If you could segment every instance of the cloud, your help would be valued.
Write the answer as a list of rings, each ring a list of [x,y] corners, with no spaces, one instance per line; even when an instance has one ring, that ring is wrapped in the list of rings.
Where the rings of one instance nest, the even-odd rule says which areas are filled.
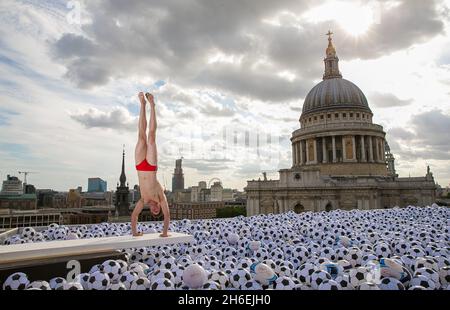
[[[254,163],[249,162],[244,165],[242,165],[237,169],[235,173],[240,176],[245,177],[248,179],[252,178],[253,180],[258,174],[262,179],[262,170],[261,166],[258,162]]]
[[[221,159],[210,159],[194,160],[186,159],[183,161],[183,165],[188,168],[196,169],[199,172],[203,174],[207,174],[207,173],[223,171],[229,169],[229,168],[227,164],[229,164],[233,162],[231,160]]]
[[[102,56],[97,54],[98,48],[93,41],[89,39],[82,36],[71,33],[65,33],[60,39],[56,41],[54,48],[55,56],[57,58],[65,59],[78,58],[96,56]]]
[[[323,64],[320,60],[324,53],[326,42],[322,35],[325,29],[332,27],[339,33],[336,37],[338,52],[343,60],[362,59],[374,59],[430,39],[443,31],[443,25],[436,1],[406,0],[394,7],[385,8],[383,0],[380,4],[380,20],[369,29],[369,35],[355,42],[345,35],[334,19],[314,23],[303,18],[303,14],[316,5],[315,1],[282,0],[278,1],[218,1],[214,0],[170,1],[152,1],[152,6],[146,1],[135,0],[125,5],[119,1],[86,1],[85,5],[91,17],[92,23],[83,25],[84,34],[63,34],[53,45],[54,53],[67,70],[66,77],[80,87],[89,88],[106,84],[113,79],[150,76],[155,78],[168,77],[183,88],[210,88],[235,96],[243,96],[264,101],[279,102],[301,97],[312,87],[312,80],[320,78]],[[276,74],[287,70],[294,78],[290,81]],[[278,23],[269,23],[269,19],[276,19]]]
[[[272,69],[264,68],[258,69],[252,68],[252,64],[248,64],[232,65],[223,64],[214,66],[214,68],[206,67],[206,69],[199,73],[198,77],[195,79],[195,83],[225,92],[230,95],[247,97],[267,101],[278,102],[298,98],[304,95],[313,85],[309,82],[301,80],[297,80],[290,82],[273,74]]]
[[[369,100],[370,104],[376,107],[381,108],[401,107],[410,105],[413,101],[412,99],[407,99],[403,100],[399,98],[392,94],[382,93],[378,93],[376,92],[369,95]]]
[[[175,158],[185,154],[193,140],[204,147],[205,153],[194,153],[189,160],[194,161],[185,178],[195,184],[199,175],[213,173],[233,186],[242,186],[247,179],[258,178],[261,170],[277,175],[276,169],[291,167],[291,132],[299,127],[298,121],[304,96],[322,75],[326,38],[323,34],[330,28],[335,32],[335,43],[341,62],[341,71],[364,89],[381,91],[382,104],[401,106],[410,98],[414,99],[401,115],[388,115],[391,109],[380,109],[376,116],[386,125],[393,124],[404,131],[391,129],[388,138],[394,153],[403,165],[420,166],[422,158],[435,158],[436,176],[446,176],[449,163],[445,137],[432,137],[449,128],[432,124],[425,125],[410,115],[416,111],[444,106],[447,76],[445,69],[448,51],[445,36],[435,36],[442,32],[442,22],[448,19],[438,1],[394,1],[399,5],[388,8],[384,1],[372,2],[381,4],[380,23],[373,24],[367,33],[357,38],[347,35],[333,18],[316,22],[305,20],[304,14],[318,5],[316,1],[286,0],[276,1],[158,0],[110,1],[84,1],[91,20],[89,24],[71,25],[67,24],[65,3],[33,0],[21,1],[5,0],[0,2],[0,106],[18,112],[13,116],[0,110],[0,140],[6,143],[13,137],[20,137],[38,159],[31,161],[17,159],[3,153],[0,162],[2,170],[14,171],[29,164],[41,172],[39,181],[42,186],[64,189],[85,183],[87,174],[100,175],[115,185],[120,173],[122,143],[127,144],[127,167],[134,168],[133,152],[139,106],[136,96],[137,89],[148,89],[155,92],[157,99],[158,128],[165,129],[158,132],[161,171],[172,172]],[[220,141],[222,129],[231,127],[241,132],[269,132],[280,139],[280,145],[274,151],[258,150],[253,146],[227,150],[231,162],[214,162],[215,157],[221,158],[220,148],[212,150]],[[137,181],[135,170],[127,175],[131,183]],[[65,168],[65,173],[52,171],[55,164]],[[275,156],[279,165],[266,161]],[[199,128],[205,131],[205,135],[195,135]],[[440,72],[433,66],[441,64]],[[95,148],[80,147],[94,144]],[[429,122],[440,121],[434,117]]]
[[[293,111],[297,113],[299,114],[297,115],[301,115],[302,111],[302,106],[298,105],[297,107],[297,105],[293,106],[294,105],[290,105],[289,108]]]
[[[450,152],[450,135],[448,134],[450,131],[450,115],[444,113],[440,110],[433,110],[418,114],[412,117],[412,125],[416,133],[416,140],[423,145],[429,146],[434,148],[438,148],[445,151]]]
[[[416,0],[404,0],[393,8],[388,8],[385,1],[380,1],[378,6],[379,10],[379,20],[369,29],[369,33],[366,40],[358,42],[356,46],[346,45],[345,51],[350,54],[349,49],[354,48],[353,57],[360,57],[366,59],[377,58],[396,51],[407,48],[413,45],[428,41],[433,37],[444,31],[443,14],[440,10],[439,1],[432,0],[428,1]]]
[[[388,132],[393,139],[390,139],[391,148],[401,156],[403,160],[415,160],[419,158],[427,160],[433,159],[438,160],[450,161],[450,136],[446,133],[450,132],[450,115],[444,113],[440,110],[428,111],[412,116],[410,123],[409,130],[397,127],[390,129]],[[392,142],[394,139],[395,143]]]
[[[409,140],[415,138],[415,134],[402,128],[396,127],[391,129],[388,132],[389,135],[395,138],[402,140]]]
[[[10,119],[14,116],[16,116],[20,114],[18,113],[10,110],[6,108],[4,108],[0,106],[0,127],[2,126],[6,126],[10,125]]]
[[[200,117],[200,113],[209,117],[232,117],[236,115],[236,111],[233,107],[226,103],[226,98],[222,96],[218,93],[210,90],[205,92],[205,91],[186,89],[181,88],[180,86],[173,83],[168,82],[153,92],[157,97],[158,102],[161,102],[164,107],[164,114],[169,109],[175,112],[178,119],[186,119],[193,120]],[[158,113],[162,116],[163,113]]]
[[[92,59],[77,59],[68,65],[68,70],[65,76],[81,88],[89,88],[96,84],[107,84],[111,77],[111,72],[108,68],[108,65],[101,62],[96,61]]]
[[[35,159],[30,149],[27,145],[15,143],[0,143],[0,153],[4,159],[8,158],[13,159],[11,158],[18,159],[33,160]]]
[[[70,116],[72,119],[83,125],[87,128],[106,128],[120,130],[133,131],[137,131],[137,118],[132,116],[127,109],[121,107],[117,107],[107,112],[101,111],[95,108],[90,108],[84,112],[72,113]]]
[[[235,111],[226,107],[216,104],[212,105],[206,105],[201,108],[201,112],[207,115],[222,117],[230,117],[235,115]]]

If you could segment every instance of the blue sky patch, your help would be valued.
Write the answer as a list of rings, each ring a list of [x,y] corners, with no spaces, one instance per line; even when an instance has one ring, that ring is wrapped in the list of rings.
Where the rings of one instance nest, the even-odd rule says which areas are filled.
[[[139,115],[140,111],[140,106],[137,102],[136,104],[129,104],[126,106],[129,111],[132,115]]]
[[[0,143],[0,149],[1,151],[6,153],[9,155],[18,159],[32,159],[33,157],[31,153],[31,151],[26,145],[14,143]]]
[[[20,115],[19,114],[19,113],[0,107],[0,126],[5,126],[9,125],[9,121],[12,116]],[[1,84],[1,80],[0,82]]]
[[[157,89],[158,87],[158,89],[166,84],[166,82],[162,80],[160,80],[156,82],[155,81],[154,85]]]

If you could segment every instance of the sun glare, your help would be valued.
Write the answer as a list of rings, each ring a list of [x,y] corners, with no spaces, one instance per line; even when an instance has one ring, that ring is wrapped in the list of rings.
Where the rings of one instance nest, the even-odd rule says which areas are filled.
[[[242,56],[234,55],[228,55],[221,52],[216,52],[213,54],[209,56],[211,57],[208,57],[208,64],[221,63],[235,64],[240,62],[242,60]]]
[[[296,79],[296,75],[288,70],[286,70],[278,73],[277,76],[286,80],[290,82],[292,82]]]
[[[339,1],[332,1],[308,11],[304,16],[308,21],[316,23],[325,21],[334,20],[349,34],[353,36],[360,36],[367,32],[370,27],[374,22],[374,14],[373,9],[369,6],[356,5]]]

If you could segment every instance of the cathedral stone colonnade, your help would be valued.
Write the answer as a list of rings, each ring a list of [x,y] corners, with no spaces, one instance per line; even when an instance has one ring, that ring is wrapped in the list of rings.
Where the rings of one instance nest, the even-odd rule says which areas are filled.
[[[430,205],[434,202],[436,185],[432,173],[428,170],[425,177],[407,178],[399,178],[395,171],[394,157],[390,152],[383,127],[373,122],[373,115],[366,97],[359,87],[347,80],[343,79],[339,67],[339,60],[329,31],[325,60],[323,81],[313,87],[306,97],[303,106],[302,113],[299,119],[300,127],[292,133],[292,168],[279,170],[279,180],[249,180],[245,189],[247,193],[247,215],[274,213],[314,211],[330,211],[336,209],[359,209],[363,210],[398,206],[403,207],[409,204]]]
[[[306,165],[335,163],[339,162],[380,163],[385,163],[385,141],[384,137],[362,134],[356,135],[348,135],[344,136],[335,134],[328,136],[318,136],[308,140],[303,139],[294,140],[292,149],[293,151],[293,167]],[[336,147],[336,139],[342,143],[342,147]],[[306,148],[306,152],[303,151],[308,142],[310,147]]]

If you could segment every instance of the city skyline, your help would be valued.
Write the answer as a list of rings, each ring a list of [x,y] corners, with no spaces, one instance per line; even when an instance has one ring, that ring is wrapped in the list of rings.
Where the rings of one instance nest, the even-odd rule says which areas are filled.
[[[99,176],[114,188],[119,179],[123,143],[126,151],[125,171],[130,184],[138,184],[134,164],[134,148],[137,136],[138,91],[150,91],[155,93],[158,113],[159,181],[169,189],[176,160],[182,156],[186,185],[218,177],[231,188],[243,189],[247,180],[258,179],[267,170],[269,178],[276,177],[278,169],[291,167],[291,148],[289,139],[292,131],[298,128],[303,101],[309,89],[322,79],[327,30],[332,29],[340,60],[340,68],[344,77],[356,83],[367,95],[376,122],[384,127],[400,176],[423,176],[429,164],[438,184],[444,187],[450,182],[450,136],[444,134],[450,131],[450,56],[449,21],[450,1],[325,1],[319,5],[312,1],[249,2],[252,10],[232,2],[224,4],[219,11],[228,18],[200,18],[219,12],[215,2],[199,3],[193,11],[189,3],[149,2],[136,1],[125,8],[114,2],[83,3],[79,22],[68,19],[76,16],[66,1],[6,1],[0,4],[1,37],[0,42],[0,176],[4,180],[7,174],[19,176],[18,171],[35,171],[40,173],[28,176],[29,182],[39,188],[52,188],[65,191],[80,185],[87,189],[87,177]],[[255,142],[268,141],[269,149]],[[359,17],[348,21],[346,14]],[[264,139],[256,139],[258,131]]]
[[[112,185],[109,189],[105,183],[106,190],[98,190],[100,191],[93,190],[89,191],[89,184],[91,180],[97,180],[105,182],[101,177],[97,176],[90,176],[92,177],[87,177],[86,182],[82,184],[75,185],[67,189],[43,188],[36,188],[36,190],[55,190],[59,192],[68,192],[71,190],[77,190],[81,187],[81,192],[85,193],[94,192],[116,192],[116,185]],[[200,180],[196,183],[184,185],[184,189],[189,189],[198,185],[203,182],[206,184],[208,189],[212,185],[211,181],[219,182],[223,185],[221,180],[217,177],[213,177],[207,180]],[[23,185],[26,182],[20,176],[12,174],[8,174],[7,177],[16,177]],[[130,189],[140,185],[136,183],[137,184],[129,184]],[[32,183],[27,181],[27,185],[35,185]],[[227,189],[236,190],[238,189],[232,188],[225,188]],[[118,180],[117,183],[121,183]],[[126,183],[130,183],[127,180]],[[174,191],[171,188],[170,191]],[[6,180],[1,180],[2,182]],[[166,189],[169,190],[169,188]]]

